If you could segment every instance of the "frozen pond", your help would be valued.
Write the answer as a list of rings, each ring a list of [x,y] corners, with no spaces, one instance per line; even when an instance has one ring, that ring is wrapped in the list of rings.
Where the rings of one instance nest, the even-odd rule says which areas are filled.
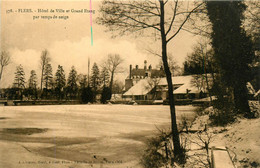
[[[170,121],[170,114],[168,106],[143,106],[121,105],[57,105],[55,106],[8,106],[0,107],[1,112],[0,113],[1,117],[5,117],[10,118],[5,122],[0,122],[0,128],[32,127],[41,128],[48,128],[51,130],[43,136],[46,136],[87,137],[112,136],[121,133],[130,133],[156,129],[155,126],[168,125]],[[192,119],[194,115],[193,111],[195,107],[189,106],[176,106],[177,114],[178,119],[182,114]]]
[[[21,145],[30,151],[30,153],[39,157],[58,158],[58,159],[74,161],[76,160],[88,162],[94,159],[107,160],[119,160],[123,162],[119,165],[110,164],[111,167],[117,167],[129,165],[136,167],[140,153],[143,149],[146,138],[154,135],[159,132],[156,127],[163,129],[169,130],[170,122],[170,113],[169,106],[155,105],[150,106],[116,105],[54,105],[50,106],[4,106],[0,107],[0,125],[1,135],[0,140],[6,143],[16,143],[12,145]],[[30,135],[23,135],[6,133],[2,132],[4,128],[28,128],[47,129],[47,131],[42,133],[37,133]],[[190,119],[194,118],[194,107],[190,106],[176,106],[178,120],[183,115]],[[34,167],[41,167],[41,164],[35,164]],[[0,158],[2,158],[0,150]],[[19,153],[14,154],[19,156]],[[2,147],[0,142],[0,149]]]

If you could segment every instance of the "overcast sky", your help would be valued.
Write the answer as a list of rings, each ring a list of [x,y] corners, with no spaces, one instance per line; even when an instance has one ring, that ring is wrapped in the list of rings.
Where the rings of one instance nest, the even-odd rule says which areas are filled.
[[[52,60],[53,74],[56,72],[58,64],[63,65],[67,77],[71,66],[74,65],[79,73],[83,73],[87,74],[87,61],[89,56],[92,65],[96,61],[99,65],[109,53],[115,53],[120,55],[124,60],[123,66],[126,70],[126,73],[120,75],[120,79],[124,79],[127,75],[129,64],[137,65],[138,63],[141,68],[145,59],[154,67],[159,63],[159,57],[150,54],[147,50],[152,48],[159,53],[160,47],[160,43],[152,38],[146,38],[130,36],[119,37],[112,39],[110,32],[105,32],[105,27],[96,24],[95,20],[99,15],[98,9],[101,1],[97,0],[92,0],[92,9],[96,11],[93,15],[93,47],[91,44],[91,36],[90,13],[83,14],[71,13],[71,9],[79,10],[80,9],[90,9],[90,0],[84,1],[57,1],[53,2],[49,1],[11,1],[1,1],[1,50],[5,50],[9,52],[12,58],[12,63],[6,68],[2,78],[1,87],[10,87],[14,79],[15,67],[20,64],[24,66],[27,82],[31,69],[36,70],[39,79],[40,73],[39,61],[42,50],[47,49]],[[168,46],[169,50],[177,61],[181,66],[187,54],[191,52],[193,47],[196,43],[196,38],[192,35],[182,31]],[[58,13],[54,14],[58,16],[69,16],[69,19],[41,19],[33,20],[33,16],[37,15],[50,16],[55,15],[50,13],[20,13],[14,12],[15,10],[28,8],[34,11],[40,9],[59,9],[70,10],[70,14]],[[6,13],[10,9],[14,11],[11,13]]]

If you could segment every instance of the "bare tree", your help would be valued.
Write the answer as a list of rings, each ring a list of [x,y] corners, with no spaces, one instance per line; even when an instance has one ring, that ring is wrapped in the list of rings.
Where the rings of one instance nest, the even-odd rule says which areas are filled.
[[[42,51],[40,62],[41,72],[41,91],[42,89],[43,79],[45,70],[47,65],[48,65],[50,61],[50,57],[48,56],[49,54],[48,50],[44,49],[46,50]]]
[[[189,5],[189,7],[184,5],[185,2],[180,2],[177,0],[173,1],[165,0],[151,0],[143,1],[133,0],[129,1],[113,0],[104,0],[101,7],[100,11],[102,16],[98,18],[98,23],[102,24],[108,27],[108,30],[113,31],[119,31],[121,35],[128,33],[138,32],[143,33],[148,33],[150,36],[154,34],[147,30],[152,28],[156,32],[160,34],[161,44],[162,59],[168,85],[168,89],[171,117],[172,129],[174,148],[174,155],[176,160],[181,159],[181,157],[183,152],[180,145],[179,133],[177,128],[175,106],[173,95],[173,86],[172,77],[168,62],[167,51],[167,44],[174,39],[179,32],[183,29],[185,24],[189,19],[192,14],[196,12],[200,12],[200,8],[204,2],[197,4]]]
[[[194,144],[200,148],[200,149],[205,150],[205,153],[198,152],[200,153],[195,152],[195,153],[189,156],[192,158],[193,158],[193,165],[199,166],[202,167],[211,167],[210,152],[210,143],[214,141],[214,137],[215,135],[207,130],[207,126],[206,124],[204,130],[196,132],[196,134],[192,135],[194,136],[189,138],[191,144]]]
[[[115,75],[115,73],[120,72],[120,70],[119,66],[123,61],[123,60],[120,56],[119,54],[110,54],[108,55],[107,64],[107,69],[110,73],[111,77],[110,78],[110,82],[109,87],[111,90],[112,91],[114,77]]]
[[[10,62],[10,56],[8,52],[4,51],[2,51],[0,57],[0,81],[1,83],[2,74],[5,66],[7,66]]]
[[[167,53],[168,58],[168,62],[170,70],[172,74],[172,76],[177,76],[181,75],[182,71],[180,66],[179,66],[177,62],[171,53]],[[159,64],[159,67],[163,66],[163,64],[162,59]]]

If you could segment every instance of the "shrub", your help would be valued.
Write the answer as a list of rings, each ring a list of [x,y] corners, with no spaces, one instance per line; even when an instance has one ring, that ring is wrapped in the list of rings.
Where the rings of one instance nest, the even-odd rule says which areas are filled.
[[[235,107],[234,106],[232,102],[230,102],[228,98],[221,98],[223,99],[218,99],[213,102],[213,109],[211,113],[209,115],[209,119],[211,120],[211,124],[214,125],[220,126],[224,126],[235,121],[236,113]]]
[[[158,151],[162,151],[163,146],[164,147],[162,143],[163,141],[160,136],[155,138],[148,139],[147,148],[145,151],[143,157],[142,155],[141,164],[146,168],[159,168],[163,166],[167,165],[168,160],[165,155],[161,152]]]
[[[112,99],[111,98],[112,93],[110,88],[106,87],[104,87],[102,91],[101,98],[101,103],[105,104],[107,101],[108,100]]]
[[[208,106],[200,105],[201,106],[197,106],[195,110],[196,114],[199,116],[201,116],[205,114],[205,109],[209,107]]]
[[[86,103],[91,102],[92,104],[93,100],[93,93],[90,87],[86,87],[88,88],[83,88],[81,92],[81,101],[82,103]]]
[[[141,160],[141,164],[146,168],[160,168],[166,166],[170,164],[173,166],[174,163],[184,164],[186,162],[187,156],[186,154],[187,150],[186,151],[187,140],[186,138],[182,139],[181,144],[181,153],[179,157],[179,158],[174,157],[173,147],[171,141],[172,137],[172,133],[167,133],[159,129],[160,133],[157,137],[152,138],[147,141],[147,147],[143,155]]]

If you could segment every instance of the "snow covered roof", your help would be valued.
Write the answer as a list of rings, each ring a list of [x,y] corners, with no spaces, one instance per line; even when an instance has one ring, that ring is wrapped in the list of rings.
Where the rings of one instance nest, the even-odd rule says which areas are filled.
[[[151,91],[153,87],[149,85],[148,80],[147,78],[143,79],[142,79],[139,81],[125,93],[124,92],[123,96],[141,95],[145,95]]]
[[[172,77],[173,84],[176,85],[188,83],[192,80],[192,76],[190,75],[188,76],[178,76]],[[162,78],[159,83],[158,85],[167,85],[167,81],[166,78]]]
[[[188,93],[198,93],[202,90],[200,89],[199,89],[193,81],[194,80],[194,76],[190,75],[186,76],[177,76],[172,78],[173,84],[174,85],[176,85],[183,84],[172,92],[176,94],[186,94],[188,90]]]
[[[199,88],[189,83],[186,83],[184,84],[175,90],[174,89],[173,93],[178,94],[183,94],[187,93],[188,90],[188,93],[198,93],[202,90],[197,89]]]
[[[172,78],[173,84],[174,86],[178,86],[178,88],[174,90],[174,92],[172,93],[179,94],[186,94],[187,92],[187,88],[189,93],[199,93],[202,89],[205,93],[205,90],[206,82],[203,81],[204,79],[200,77],[199,79],[195,81],[196,76],[189,75],[187,76],[177,76]],[[156,83],[160,86],[167,86],[167,82],[166,78],[159,78],[155,79],[158,82],[151,82],[153,79],[149,78],[144,78],[146,79],[142,79],[136,84],[132,87],[125,93],[123,94],[124,96],[141,95],[145,95],[151,91]],[[202,86],[202,83],[204,83],[204,87]],[[200,86],[199,87],[195,85],[200,85]]]

